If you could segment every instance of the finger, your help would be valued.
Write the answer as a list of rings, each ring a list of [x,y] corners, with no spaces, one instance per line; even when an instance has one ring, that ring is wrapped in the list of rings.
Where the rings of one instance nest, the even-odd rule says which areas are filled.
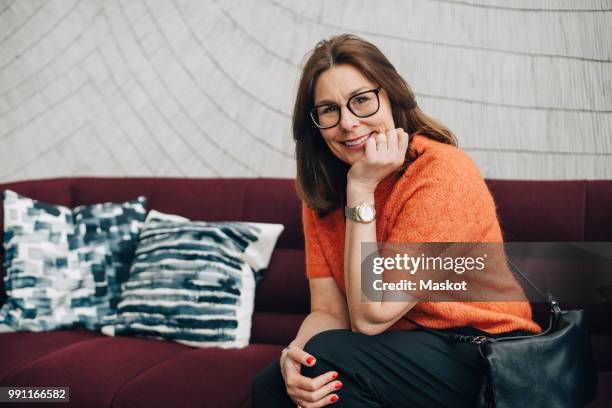
[[[332,395],[327,395],[319,400],[315,402],[309,402],[303,401],[301,405],[304,408],[318,408],[332,404],[336,403],[339,399],[339,396],[336,394],[330,394]]]
[[[340,381],[332,381],[316,391],[313,392],[304,399],[305,401],[314,402],[320,401],[324,399],[329,395],[339,390],[343,387],[343,383]]]
[[[388,151],[393,153],[398,151],[398,140],[400,132],[400,129],[394,129],[389,132],[387,139],[388,149]]]
[[[409,134],[402,129],[399,135],[399,143],[398,147],[399,151],[403,154],[401,155],[404,156],[408,148],[409,144]]]
[[[386,134],[384,133],[380,133],[376,135],[376,150],[380,151],[384,151],[388,150],[388,138]]]
[[[375,137],[377,143],[382,142],[386,142],[387,140],[387,135],[383,132],[379,133],[377,133]]]
[[[301,398],[309,400],[313,399],[309,395],[322,387],[315,385],[314,381],[312,378],[304,376],[298,373],[296,373],[288,376],[287,383],[292,392],[298,393]]]
[[[318,401],[327,395],[340,389],[344,386],[341,381],[337,380],[338,374],[332,371],[311,379],[307,377],[302,377],[302,379],[294,378],[292,378],[292,382],[295,381],[298,385],[291,387],[290,392],[305,401],[312,402]],[[306,378],[306,382],[301,380]],[[301,382],[302,386],[299,385]]]
[[[313,378],[312,379],[313,384],[315,388],[316,389],[320,389],[326,385],[332,382],[338,378],[338,373],[334,371],[330,371]]]
[[[376,137],[369,137],[366,142],[365,149],[365,155],[368,160],[372,160],[373,159],[373,155],[376,151],[377,150],[377,146]]]
[[[290,359],[288,359],[289,363],[281,370],[286,389],[288,394],[290,395],[294,392],[299,392],[303,390],[297,385],[300,383],[300,379],[301,375],[300,370],[301,364],[297,363]]]
[[[303,350],[297,347],[290,347],[287,351],[287,355],[294,360],[303,365],[309,366],[313,366],[316,362],[316,358]]]
[[[283,360],[281,362],[281,372],[284,376],[294,374],[292,373],[300,374],[301,364],[290,357],[288,356]]]

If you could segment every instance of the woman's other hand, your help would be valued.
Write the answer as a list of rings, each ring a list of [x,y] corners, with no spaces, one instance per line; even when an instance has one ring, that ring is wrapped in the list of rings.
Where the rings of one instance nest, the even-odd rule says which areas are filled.
[[[365,155],[359,160],[352,165],[348,173],[348,186],[358,188],[373,193],[379,183],[388,175],[402,166],[404,162],[409,142],[408,134],[402,128],[398,128],[383,133],[379,133],[367,140],[365,147]]]
[[[332,392],[339,390],[342,386],[342,382],[336,380],[338,374],[333,371],[328,372],[314,378],[305,377],[301,375],[301,365],[312,366],[316,364],[316,359],[312,356],[296,346],[289,346],[283,350],[280,360],[280,366],[282,375],[285,382],[286,390],[290,398],[303,408],[315,408],[322,407],[335,402],[340,398]]]

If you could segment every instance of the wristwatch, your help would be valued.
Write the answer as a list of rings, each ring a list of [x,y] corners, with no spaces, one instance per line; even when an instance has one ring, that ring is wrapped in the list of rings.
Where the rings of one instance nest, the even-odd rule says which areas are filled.
[[[367,202],[363,202],[354,207],[345,207],[345,216],[355,221],[363,223],[369,223],[375,220],[376,216],[376,211],[373,203]]]

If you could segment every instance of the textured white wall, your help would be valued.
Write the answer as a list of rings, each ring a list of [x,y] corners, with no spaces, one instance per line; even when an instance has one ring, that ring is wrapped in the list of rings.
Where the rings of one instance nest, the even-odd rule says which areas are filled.
[[[321,38],[349,31],[374,42],[384,51],[416,91],[418,104],[428,113],[449,125],[457,134],[464,149],[478,162],[485,177],[537,179],[612,178],[612,0],[474,0],[296,1],[181,0],[0,0],[0,181],[79,175],[172,176],[197,177],[293,177],[295,173],[289,119],[300,65],[306,52]]]

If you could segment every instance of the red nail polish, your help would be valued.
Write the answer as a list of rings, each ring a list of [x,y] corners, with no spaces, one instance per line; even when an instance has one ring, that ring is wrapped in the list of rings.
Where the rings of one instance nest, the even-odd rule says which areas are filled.
[[[308,365],[312,364],[312,363],[314,360],[314,358],[312,357],[308,357],[306,360],[306,361]]]
[[[336,402],[338,399],[338,397],[334,395],[330,398],[331,403],[332,402]]]
[[[342,382],[338,382],[335,386],[335,389],[339,389],[342,388],[343,385]]]
[[[338,378],[338,373],[333,373],[332,378],[333,376],[333,380],[334,379]]]

